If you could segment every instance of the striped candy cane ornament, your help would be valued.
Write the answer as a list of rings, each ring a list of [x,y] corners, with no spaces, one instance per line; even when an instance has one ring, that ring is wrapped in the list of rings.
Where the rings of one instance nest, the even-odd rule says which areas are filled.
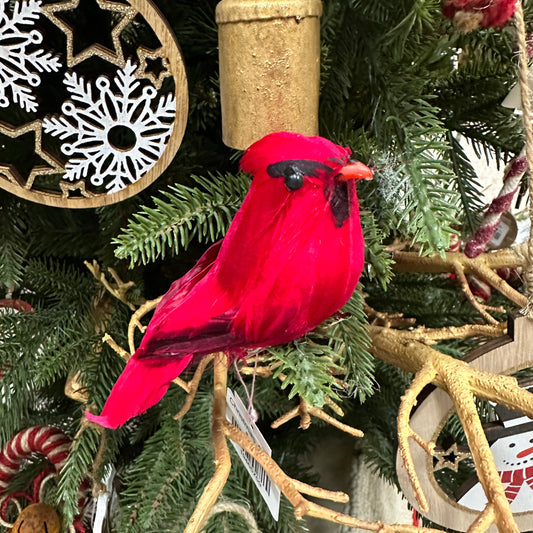
[[[58,429],[44,426],[39,426],[26,429],[15,435],[0,451],[0,523],[8,528],[14,525],[7,521],[7,512],[9,504],[13,502],[21,512],[22,508],[16,498],[23,498],[32,503],[39,503],[42,498],[42,490],[45,482],[59,473],[66,463],[70,451],[71,439]],[[9,484],[19,471],[24,462],[34,454],[42,454],[49,460],[54,468],[44,470],[35,479],[33,485],[33,495],[24,492],[6,493]],[[80,523],[75,523],[71,529],[81,532],[84,530]],[[79,501],[81,505],[86,497]]]
[[[507,211],[510,207],[514,197],[520,186],[521,178],[528,169],[528,164],[525,155],[521,154],[509,162],[505,170],[503,186],[498,195],[492,202],[485,213],[481,224],[472,237],[465,246],[464,254],[471,258],[476,257],[485,251],[488,244],[491,240],[500,222],[503,213]]]
[[[40,453],[46,456],[58,472],[63,468],[68,456],[71,442],[69,438],[58,429],[47,427],[32,427],[18,433],[4,446],[0,452],[0,495],[2,495],[10,482],[19,470],[23,461],[28,458],[34,453]]]

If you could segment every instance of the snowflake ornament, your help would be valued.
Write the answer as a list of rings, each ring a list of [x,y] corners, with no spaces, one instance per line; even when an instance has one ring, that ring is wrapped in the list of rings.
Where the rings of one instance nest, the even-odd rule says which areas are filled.
[[[41,0],[26,0],[15,3],[11,19],[7,13],[9,0],[0,0],[0,107],[7,107],[12,103],[18,104],[23,110],[35,112],[38,106],[31,88],[40,85],[40,76],[35,72],[56,72],[61,66],[58,58],[51,53],[41,49],[31,52],[27,50],[30,46],[42,43],[43,37],[39,30],[27,28],[34,25],[41,13]]]
[[[115,193],[136,182],[153,167],[163,154],[173,129],[173,123],[176,112],[176,100],[172,93],[162,96],[156,102],[157,90],[150,84],[143,85],[135,76],[137,65],[128,60],[123,69],[119,69],[113,81],[119,92],[115,94],[111,89],[111,81],[103,75],[95,81],[96,92],[91,82],[87,82],[74,72],[67,72],[63,81],[73,99],[62,104],[63,116],[43,119],[43,131],[64,140],[69,139],[61,145],[62,152],[69,157],[63,178],[72,181],[89,178],[91,184],[96,187],[105,184],[108,194]]]

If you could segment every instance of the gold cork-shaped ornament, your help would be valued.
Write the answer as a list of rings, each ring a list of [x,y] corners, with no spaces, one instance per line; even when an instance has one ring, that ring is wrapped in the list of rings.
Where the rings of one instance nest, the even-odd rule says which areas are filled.
[[[242,150],[265,135],[275,131],[291,131],[311,135],[318,133],[318,112],[320,61],[320,16],[322,12],[321,0],[223,0],[217,5],[216,18],[219,28],[219,46],[223,141],[229,146]]]

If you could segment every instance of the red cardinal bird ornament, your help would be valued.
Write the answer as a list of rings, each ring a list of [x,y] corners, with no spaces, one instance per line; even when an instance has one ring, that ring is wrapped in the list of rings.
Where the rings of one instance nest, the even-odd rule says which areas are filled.
[[[320,137],[278,132],[266,136],[248,148],[241,159],[241,169],[253,175],[249,192],[231,224],[224,239],[211,246],[187,274],[173,283],[156,308],[142,341],[113,388],[100,416],[87,413],[87,418],[105,427],[116,428],[132,417],[140,414],[160,400],[173,380],[196,358],[218,351],[241,354],[243,350],[285,343],[306,334],[342,307],[354,292],[363,266],[364,247],[355,186],[356,179],[371,179],[372,173],[368,167],[350,159],[351,151]]]

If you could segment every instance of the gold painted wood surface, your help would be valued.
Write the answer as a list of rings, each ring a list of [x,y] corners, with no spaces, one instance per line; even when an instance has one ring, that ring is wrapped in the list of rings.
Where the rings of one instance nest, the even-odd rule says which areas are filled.
[[[318,107],[320,64],[320,16],[323,8],[320,0],[277,0],[271,1],[223,0],[217,5],[216,17],[219,28],[219,51],[223,141],[229,146],[243,150],[268,133],[279,131],[290,131],[310,135],[318,134]]]

